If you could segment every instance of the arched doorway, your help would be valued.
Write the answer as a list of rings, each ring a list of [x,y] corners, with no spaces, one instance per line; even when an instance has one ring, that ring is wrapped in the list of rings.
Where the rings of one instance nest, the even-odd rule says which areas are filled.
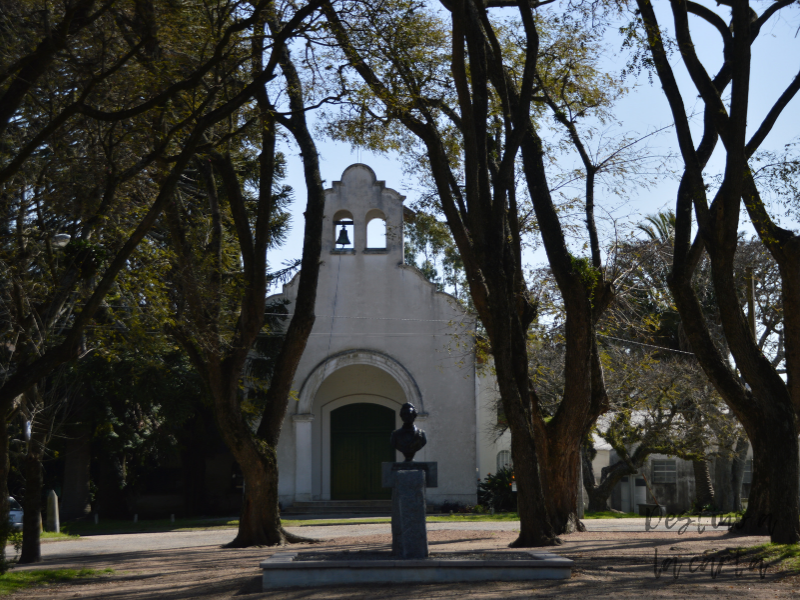
[[[353,403],[338,408],[330,412],[331,450],[331,500],[366,500],[391,498],[391,489],[381,487],[381,463],[395,461],[395,451],[391,447],[389,441],[391,433],[395,428],[396,415],[392,409],[378,404],[366,403]]]

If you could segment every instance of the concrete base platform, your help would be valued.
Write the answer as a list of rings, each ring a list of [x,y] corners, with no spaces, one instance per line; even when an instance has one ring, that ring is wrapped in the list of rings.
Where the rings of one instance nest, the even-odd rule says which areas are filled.
[[[531,559],[503,560],[499,557],[495,560],[456,559],[438,560],[434,558],[410,560],[293,561],[299,553],[281,552],[260,563],[260,567],[263,571],[263,591],[286,587],[312,587],[335,584],[384,583],[426,583],[492,581],[522,581],[542,579],[570,579],[573,561],[547,552],[529,552]]]

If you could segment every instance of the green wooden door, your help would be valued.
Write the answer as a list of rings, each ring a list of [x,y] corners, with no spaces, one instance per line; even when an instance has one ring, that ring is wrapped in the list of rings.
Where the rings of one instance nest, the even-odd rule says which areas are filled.
[[[331,499],[336,500],[354,500],[387,499],[391,498],[391,489],[381,488],[381,463],[395,461],[395,453],[390,444],[390,436],[395,427],[395,413],[392,409],[372,403],[354,403],[331,411]]]

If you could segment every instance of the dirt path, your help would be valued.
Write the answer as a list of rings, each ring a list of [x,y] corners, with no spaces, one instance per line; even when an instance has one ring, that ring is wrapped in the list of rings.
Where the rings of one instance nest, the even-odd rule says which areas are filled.
[[[73,568],[114,569],[114,575],[92,580],[36,588],[15,594],[14,598],[58,599],[77,598],[94,599],[235,600],[239,598],[295,600],[341,600],[447,598],[487,599],[549,597],[564,599],[613,598],[617,600],[641,600],[649,598],[787,598],[800,596],[800,578],[777,573],[773,567],[768,567],[762,579],[758,569],[748,570],[748,563],[703,566],[703,554],[730,548],[765,543],[766,537],[732,538],[717,532],[685,530],[681,535],[675,529],[670,531],[640,532],[593,531],[563,536],[564,544],[555,551],[576,561],[573,577],[567,581],[511,583],[487,583],[328,587],[323,589],[291,589],[262,593],[258,562],[274,552],[273,548],[231,550],[212,545],[168,549],[170,533],[145,535],[163,536],[160,546],[147,550],[110,552],[72,557],[50,557],[41,565],[26,568]],[[515,536],[514,531],[492,530],[437,530],[429,531],[430,549],[438,551],[504,549]],[[390,547],[390,535],[362,533],[338,538],[320,544],[292,546],[296,550],[313,549],[381,550]],[[653,564],[664,571],[657,578]]]

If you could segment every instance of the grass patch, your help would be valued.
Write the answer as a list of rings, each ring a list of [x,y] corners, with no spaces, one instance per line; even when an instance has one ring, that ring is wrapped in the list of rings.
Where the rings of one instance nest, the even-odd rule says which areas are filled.
[[[63,525],[61,529],[68,535],[75,536],[80,536],[127,533],[210,530],[217,529],[234,529],[238,527],[238,519],[223,518],[215,519],[177,519],[173,523],[169,519],[151,520],[141,520],[135,523],[131,520],[105,520],[101,519],[97,525],[92,522],[82,521],[69,522]]]
[[[584,519],[608,519],[631,518],[647,518],[643,516],[633,513],[625,513],[610,511],[598,511],[594,512],[585,512]]]
[[[762,559],[771,566],[783,571],[788,571],[795,574],[800,573],[800,545],[796,544],[782,544],[766,543],[761,545],[745,548],[737,549],[752,559]]]
[[[219,518],[217,519],[178,519],[172,523],[169,519],[153,520],[141,520],[136,523],[129,520],[102,520],[96,525],[90,521],[80,521],[70,522],[63,525],[61,534],[45,533],[43,537],[56,537],[60,539],[74,539],[81,536],[126,533],[212,530],[217,529],[234,529],[238,527],[239,519]],[[427,522],[498,522],[519,521],[519,515],[515,512],[505,512],[492,515],[488,513],[457,513],[450,515],[427,516]],[[390,517],[377,517],[358,519],[282,519],[282,524],[287,527],[298,527],[328,525],[384,524],[390,522]],[[586,512],[584,519],[645,518],[633,513],[619,513],[608,511]]]
[[[109,574],[113,573],[113,569],[107,569],[100,571],[89,569],[73,570],[75,569],[61,569],[59,570],[50,570],[12,571],[0,576],[0,595],[7,595],[20,590],[33,586],[72,581],[78,579],[82,579],[98,577],[104,574]]]
[[[66,541],[78,539],[80,536],[76,534],[72,534],[61,531],[62,532],[53,532],[45,531],[40,534],[40,539],[47,539],[51,540]]]
[[[372,524],[384,524],[392,522],[389,517],[375,517],[377,518],[361,519],[306,519],[302,520],[296,519],[281,519],[281,524],[285,527],[298,527],[309,526],[332,525],[349,525]]]
[[[427,522],[481,522],[504,521],[517,521],[519,518],[517,513],[496,513],[495,515],[487,514],[456,513],[452,515],[431,515],[426,518]],[[325,525],[348,525],[371,524],[384,524],[392,522],[389,517],[378,517],[369,519],[330,519],[300,520],[282,519],[282,525],[288,527],[318,526]]]
[[[519,521],[519,514],[515,512],[508,512],[506,513],[495,513],[494,515],[482,513],[457,513],[447,516],[432,516],[427,518],[427,522],[493,522],[498,521],[502,522],[509,521]]]

